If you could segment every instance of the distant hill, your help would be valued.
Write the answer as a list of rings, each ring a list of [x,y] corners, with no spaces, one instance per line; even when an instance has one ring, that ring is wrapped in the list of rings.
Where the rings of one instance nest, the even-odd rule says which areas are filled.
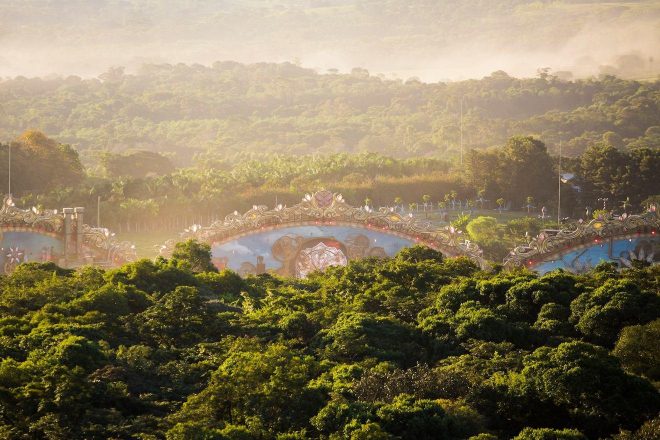
[[[86,165],[97,164],[103,150],[117,153],[142,149],[164,153],[178,166],[190,164],[195,154],[220,155],[225,159],[238,155],[270,153],[300,154],[346,152],[376,152],[396,157],[437,157],[458,159],[462,136],[464,150],[501,145],[512,135],[533,135],[544,141],[552,151],[562,139],[564,155],[578,156],[588,145],[604,140],[617,148],[660,147],[660,80],[639,82],[611,77],[568,81],[543,70],[534,78],[516,79],[499,70],[482,79],[448,83],[428,83],[385,79],[358,68],[347,74],[330,73],[324,74],[289,63],[245,65],[233,62],[219,62],[209,66],[176,64],[146,65],[133,75],[120,68],[112,68],[93,80],[78,77],[32,78],[19,77],[0,81],[0,140],[11,140],[28,128],[36,128],[79,149]]]

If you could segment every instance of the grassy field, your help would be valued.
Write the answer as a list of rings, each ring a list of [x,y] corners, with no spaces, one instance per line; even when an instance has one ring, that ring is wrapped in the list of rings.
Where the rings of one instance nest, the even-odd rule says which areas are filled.
[[[156,231],[152,232],[126,233],[118,233],[117,236],[118,240],[123,241],[128,241],[135,244],[138,257],[143,258],[155,258],[158,254],[157,247],[163,244],[169,239],[178,238],[178,233],[169,231]]]
[[[481,216],[487,216],[496,218],[499,223],[505,223],[514,219],[528,216],[536,218],[539,214],[536,212],[530,212],[529,214],[525,211],[502,211],[500,214],[497,210],[489,209],[472,209],[471,219]],[[469,214],[470,210],[466,209],[464,210],[460,210],[450,211],[447,217],[448,221],[443,221],[440,212],[436,211],[426,213],[422,211],[414,214],[421,219],[427,219],[435,224],[444,225],[454,220],[462,214]],[[552,220],[550,217],[548,221]]]

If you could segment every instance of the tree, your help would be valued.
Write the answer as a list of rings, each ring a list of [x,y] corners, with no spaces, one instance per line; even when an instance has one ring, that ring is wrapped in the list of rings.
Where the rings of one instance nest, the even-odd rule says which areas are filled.
[[[477,193],[477,202],[479,203],[480,209],[483,209],[484,207],[484,202],[488,201],[485,199],[486,191],[485,189],[480,189]]]
[[[156,152],[146,151],[137,151],[137,152],[121,155],[106,154],[102,160],[102,165],[105,169],[107,174],[114,177],[127,176],[135,178],[141,178],[150,175],[163,175],[172,173],[174,169],[172,162],[166,157]]]
[[[590,196],[593,201],[599,198],[609,198],[613,200],[621,199],[630,188],[629,159],[612,145],[596,144],[588,148],[581,157],[580,168],[580,175],[584,182],[585,190]]]
[[[457,196],[457,192],[454,190],[452,190],[449,195],[450,197],[451,202],[452,206],[452,209],[455,209],[455,203]]]
[[[618,431],[619,427],[635,428],[660,409],[660,397],[655,390],[648,382],[626,374],[620,368],[616,359],[608,354],[603,348],[580,342],[561,343],[557,348],[543,347],[538,349],[524,359],[524,365],[520,379],[514,382],[513,387],[521,392],[534,391],[540,400],[549,402],[567,413],[577,427],[590,436],[603,436]]]
[[[207,386],[197,394],[190,396],[174,419],[178,421],[195,420],[206,428],[220,428],[227,424],[244,424],[249,423],[279,432],[286,432],[304,427],[308,420],[320,410],[321,395],[317,389],[308,385],[309,381],[318,374],[318,364],[312,357],[282,343],[274,343],[264,346],[253,339],[238,340],[231,348],[226,359],[213,373]]]
[[[402,438],[430,439],[451,438],[452,434],[449,422],[450,418],[439,403],[435,401],[422,399],[416,400],[410,395],[399,395],[391,404],[384,405],[377,410],[377,415],[384,430],[393,435]]]
[[[651,381],[660,381],[660,347],[658,343],[660,340],[660,318],[643,325],[636,325],[623,328],[613,351],[613,354],[620,359],[623,366],[630,372],[647,377]]]
[[[525,207],[527,208],[527,212],[528,214],[530,213],[530,209],[533,208],[534,199],[532,196],[528,196],[527,198],[526,196],[526,203]]]
[[[622,203],[621,201],[621,206],[625,214],[626,213],[627,215],[627,212],[631,205],[630,203],[630,199],[631,198],[627,197],[626,198]]]
[[[172,253],[172,260],[176,262],[178,265],[182,265],[195,272],[217,272],[217,268],[213,264],[211,258],[211,248],[209,244],[205,243],[201,243],[194,239],[190,239],[186,241],[177,243]]]
[[[467,224],[466,229],[471,239],[479,243],[491,241],[499,238],[498,223],[495,218],[486,216],[479,216],[472,220]]]
[[[414,245],[414,246],[402,248],[396,255],[396,259],[402,261],[417,263],[424,261],[431,261],[435,263],[441,263],[444,259],[443,254],[440,252],[429,247],[421,245]]]
[[[11,143],[12,165],[12,192],[16,193],[20,191],[36,191],[43,193],[60,186],[75,186],[81,183],[84,177],[84,169],[81,163],[77,151],[70,146],[58,143],[41,132],[34,130],[28,130]],[[3,169],[3,173],[7,171]]]
[[[498,198],[496,201],[496,202],[498,206],[498,211],[501,216],[501,212],[505,203],[505,200],[502,198]]]
[[[213,321],[211,311],[205,299],[201,295],[197,288],[188,286],[178,286],[172,291],[164,294],[157,302],[135,318],[135,324],[146,339],[170,346],[183,346],[192,344],[201,340],[208,339],[213,333],[213,327],[209,324]]]
[[[497,172],[499,177],[500,185],[504,192],[505,198],[520,206],[523,201],[521,195],[525,190],[529,196],[537,200],[542,201],[550,199],[554,195],[553,187],[549,184],[555,177],[552,161],[544,144],[540,141],[531,137],[513,137],[507,142],[502,151],[500,168]]]
[[[427,194],[426,194],[422,196],[422,197],[425,207],[426,209],[426,207],[430,201],[431,200],[431,196]]]
[[[513,440],[586,440],[587,438],[579,431],[572,429],[565,429],[535,428],[524,428]]]
[[[402,198],[397,196],[397,197],[394,198],[394,202],[395,208],[396,208],[402,204],[403,203],[403,199]]]
[[[611,347],[615,343],[622,328],[631,325],[644,324],[655,317],[655,311],[660,305],[660,298],[653,292],[642,290],[638,284],[628,279],[609,279],[593,291],[582,293],[571,305],[571,320],[579,331],[583,333],[589,340]]]
[[[380,316],[370,313],[345,313],[339,316],[335,324],[323,332],[322,343],[323,350],[327,357],[339,361],[357,361],[367,358],[374,358],[386,361],[396,362],[402,365],[414,364],[416,360],[424,359],[425,354],[421,344],[421,334],[414,329],[396,319]]]
[[[426,218],[428,218],[428,213],[426,213],[429,203],[431,199],[431,196],[427,194],[426,194],[422,197],[424,204],[424,210],[426,214]],[[432,205],[431,206],[432,208]]]

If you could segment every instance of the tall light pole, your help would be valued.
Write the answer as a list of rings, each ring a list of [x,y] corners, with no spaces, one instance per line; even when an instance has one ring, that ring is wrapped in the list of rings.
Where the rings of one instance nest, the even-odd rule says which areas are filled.
[[[8,195],[11,196],[11,143],[9,143],[8,148]]]
[[[562,141],[560,138],[559,151],[559,155],[558,178],[558,208],[557,219],[558,227],[560,227],[561,223],[561,182],[562,184],[561,177],[562,155]]]
[[[460,106],[460,162],[461,168],[463,165],[463,101],[465,97],[465,95],[461,95]]]

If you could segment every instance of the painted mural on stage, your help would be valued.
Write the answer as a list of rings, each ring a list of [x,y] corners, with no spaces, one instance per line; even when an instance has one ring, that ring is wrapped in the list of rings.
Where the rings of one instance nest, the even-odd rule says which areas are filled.
[[[18,264],[26,262],[46,262],[51,261],[57,263],[64,253],[63,244],[61,240],[53,236],[27,231],[2,231],[0,234],[0,271],[3,273],[11,273]]]
[[[632,266],[634,260],[643,260],[647,262],[657,264],[660,260],[660,240],[656,236],[646,238],[629,238],[614,240],[606,240],[588,247],[577,249],[534,266],[534,270],[542,274],[558,268],[564,269],[576,273],[582,273],[591,269],[601,262],[614,262],[623,268]]]
[[[212,248],[213,263],[220,269],[229,268],[243,275],[271,272],[283,275],[302,278],[316,270],[322,270],[330,266],[345,265],[351,260],[367,257],[385,257],[395,255],[401,248],[415,245],[412,240],[377,231],[347,226],[297,226],[267,231],[240,237],[224,243],[213,243]]]

